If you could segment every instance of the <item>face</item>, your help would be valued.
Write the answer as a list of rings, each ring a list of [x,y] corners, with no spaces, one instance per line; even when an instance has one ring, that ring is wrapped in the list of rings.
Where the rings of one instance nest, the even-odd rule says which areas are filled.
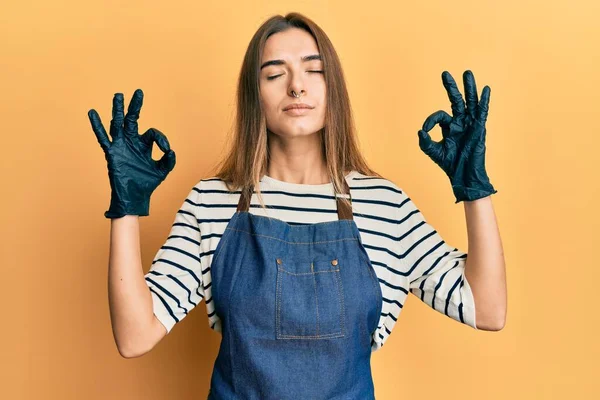
[[[318,59],[303,60],[304,57],[319,54],[315,40],[308,32],[297,28],[291,28],[287,30],[272,35],[267,39],[263,52],[259,82],[260,92],[260,99],[266,118],[267,129],[272,133],[284,138],[291,138],[314,134],[324,127],[326,101],[326,90],[323,72],[323,62]],[[293,103],[304,103],[312,108],[288,111],[283,109]],[[292,89],[296,94],[297,98],[293,96]]]

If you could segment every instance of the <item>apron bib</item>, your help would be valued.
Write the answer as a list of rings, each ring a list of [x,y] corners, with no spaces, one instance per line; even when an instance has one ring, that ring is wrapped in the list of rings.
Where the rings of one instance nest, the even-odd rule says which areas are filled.
[[[252,185],[241,192],[237,210],[230,220],[217,246],[211,263],[212,293],[215,309],[222,322],[222,339],[212,374],[208,400],[315,400],[326,399],[363,400],[374,399],[374,387],[370,368],[371,339],[379,320],[382,304],[382,294],[379,282],[360,237],[352,212],[336,195],[338,220],[304,225],[290,225],[282,220],[253,214],[248,211],[253,189]],[[344,178],[344,191],[351,200],[348,184]]]

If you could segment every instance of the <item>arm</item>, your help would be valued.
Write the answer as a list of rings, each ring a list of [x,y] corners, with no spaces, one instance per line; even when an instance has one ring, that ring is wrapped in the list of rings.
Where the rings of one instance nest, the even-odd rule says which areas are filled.
[[[501,330],[505,324],[506,304],[506,284],[503,251],[490,196],[498,192],[489,180],[485,166],[486,144],[486,126],[491,90],[489,86],[485,86],[479,100],[473,73],[468,69],[463,75],[466,104],[452,76],[446,70],[442,74],[442,80],[452,105],[452,116],[441,110],[430,115],[419,132],[419,145],[422,151],[441,167],[449,178],[456,198],[456,203],[464,201],[469,243],[469,250],[464,272],[465,278],[472,290],[477,327],[487,330]],[[433,141],[428,133],[437,123],[441,126],[443,139],[439,142]]]
[[[137,215],[127,215],[123,217],[111,219],[111,229],[108,283],[109,305],[113,334],[119,353],[126,358],[137,357],[147,352],[166,335],[166,330],[153,314],[153,305],[150,290],[145,282],[141,259],[139,233],[139,221]]]
[[[472,201],[465,201],[464,205],[468,235],[468,255],[465,268],[465,276],[471,288],[475,302],[477,328],[485,330],[499,330],[504,327],[506,318],[507,298],[505,263],[501,239],[493,208],[491,196]]]

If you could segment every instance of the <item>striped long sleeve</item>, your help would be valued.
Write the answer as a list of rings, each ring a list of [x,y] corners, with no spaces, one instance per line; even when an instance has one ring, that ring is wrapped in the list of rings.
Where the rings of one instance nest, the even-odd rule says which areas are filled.
[[[400,205],[397,216],[401,227],[399,246],[400,257],[403,268],[408,278],[410,292],[433,309],[459,322],[470,326],[476,329],[474,297],[465,276],[466,253],[446,243],[437,231],[428,223],[423,215],[406,193],[402,190]]]
[[[189,194],[176,214],[175,218],[166,241],[158,251],[145,278],[152,295],[154,313],[166,329],[168,334],[176,323],[181,321],[204,297],[204,290],[202,280],[202,267],[200,257],[200,239],[201,235],[198,220],[197,212],[200,194],[198,188],[194,187]]]

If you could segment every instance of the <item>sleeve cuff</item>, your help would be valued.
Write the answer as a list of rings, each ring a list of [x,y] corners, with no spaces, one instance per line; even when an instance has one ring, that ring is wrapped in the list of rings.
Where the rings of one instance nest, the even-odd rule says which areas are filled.
[[[167,305],[163,303],[163,301],[155,292],[151,291],[152,298],[153,304],[153,313],[166,329],[168,335],[176,323],[174,317],[170,313]]]
[[[463,279],[464,285],[462,289],[463,311],[463,317],[466,324],[478,330],[476,323],[476,319],[475,304],[473,294],[470,286],[463,271]]]

